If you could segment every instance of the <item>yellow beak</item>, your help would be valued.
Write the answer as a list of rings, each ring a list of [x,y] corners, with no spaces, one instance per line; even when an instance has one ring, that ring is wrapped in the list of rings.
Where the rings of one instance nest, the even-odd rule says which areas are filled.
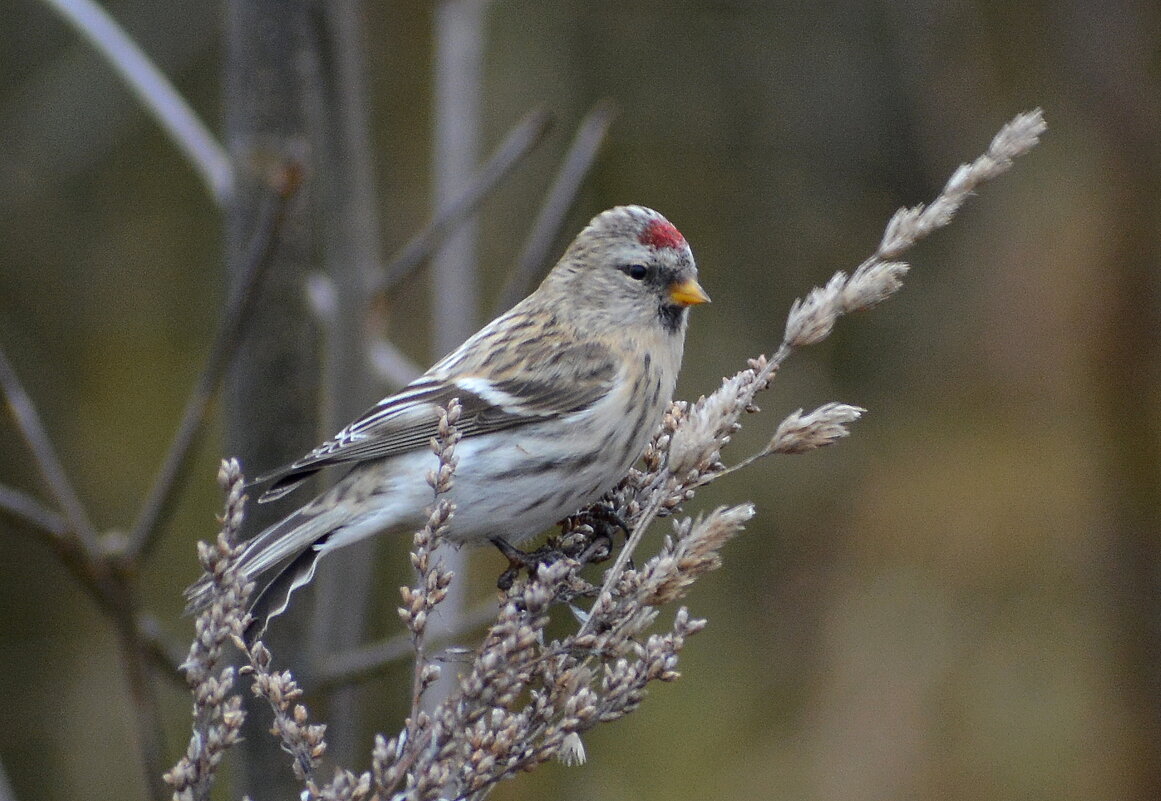
[[[693,277],[684,281],[670,285],[669,290],[669,297],[673,302],[683,306],[692,306],[710,302],[710,298],[697,281]]]

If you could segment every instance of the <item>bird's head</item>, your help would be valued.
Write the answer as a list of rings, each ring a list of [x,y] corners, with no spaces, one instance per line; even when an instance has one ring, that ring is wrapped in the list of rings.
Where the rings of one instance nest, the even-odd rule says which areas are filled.
[[[611,317],[614,323],[625,326],[659,324],[669,333],[684,333],[688,307],[708,302],[709,298],[697,280],[697,271],[691,250],[683,235],[661,214],[646,207],[631,205],[615,207],[596,216],[571,244],[561,260],[545,280],[545,287],[564,294],[578,314],[597,314]]]

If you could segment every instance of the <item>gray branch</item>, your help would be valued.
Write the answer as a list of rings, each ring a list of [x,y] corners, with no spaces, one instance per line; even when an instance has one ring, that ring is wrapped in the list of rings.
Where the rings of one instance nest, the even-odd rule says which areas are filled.
[[[43,0],[95,48],[182,151],[197,171],[217,204],[223,206],[232,193],[234,182],[233,167],[227,153],[177,90],[137,45],[107,12],[93,0]]]

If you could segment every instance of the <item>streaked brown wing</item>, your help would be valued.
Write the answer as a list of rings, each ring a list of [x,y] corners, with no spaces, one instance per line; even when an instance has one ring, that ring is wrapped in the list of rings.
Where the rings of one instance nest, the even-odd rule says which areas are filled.
[[[580,411],[596,403],[611,390],[617,369],[610,350],[594,343],[580,343],[544,351],[549,381],[524,380],[519,377],[497,380],[476,376],[461,376],[449,382],[425,375],[399,393],[380,402],[334,437],[294,463],[259,478],[258,483],[273,482],[259,500],[264,503],[282,497],[318,471],[332,465],[385,458],[425,448],[438,431],[438,410],[457,397],[463,410],[457,427],[462,437],[476,436]]]

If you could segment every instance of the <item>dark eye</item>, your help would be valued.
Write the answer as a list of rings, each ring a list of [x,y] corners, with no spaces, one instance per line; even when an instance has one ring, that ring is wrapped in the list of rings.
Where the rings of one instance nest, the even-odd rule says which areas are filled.
[[[622,271],[634,280],[642,280],[648,275],[648,269],[644,265],[636,264],[631,264],[622,268]]]

